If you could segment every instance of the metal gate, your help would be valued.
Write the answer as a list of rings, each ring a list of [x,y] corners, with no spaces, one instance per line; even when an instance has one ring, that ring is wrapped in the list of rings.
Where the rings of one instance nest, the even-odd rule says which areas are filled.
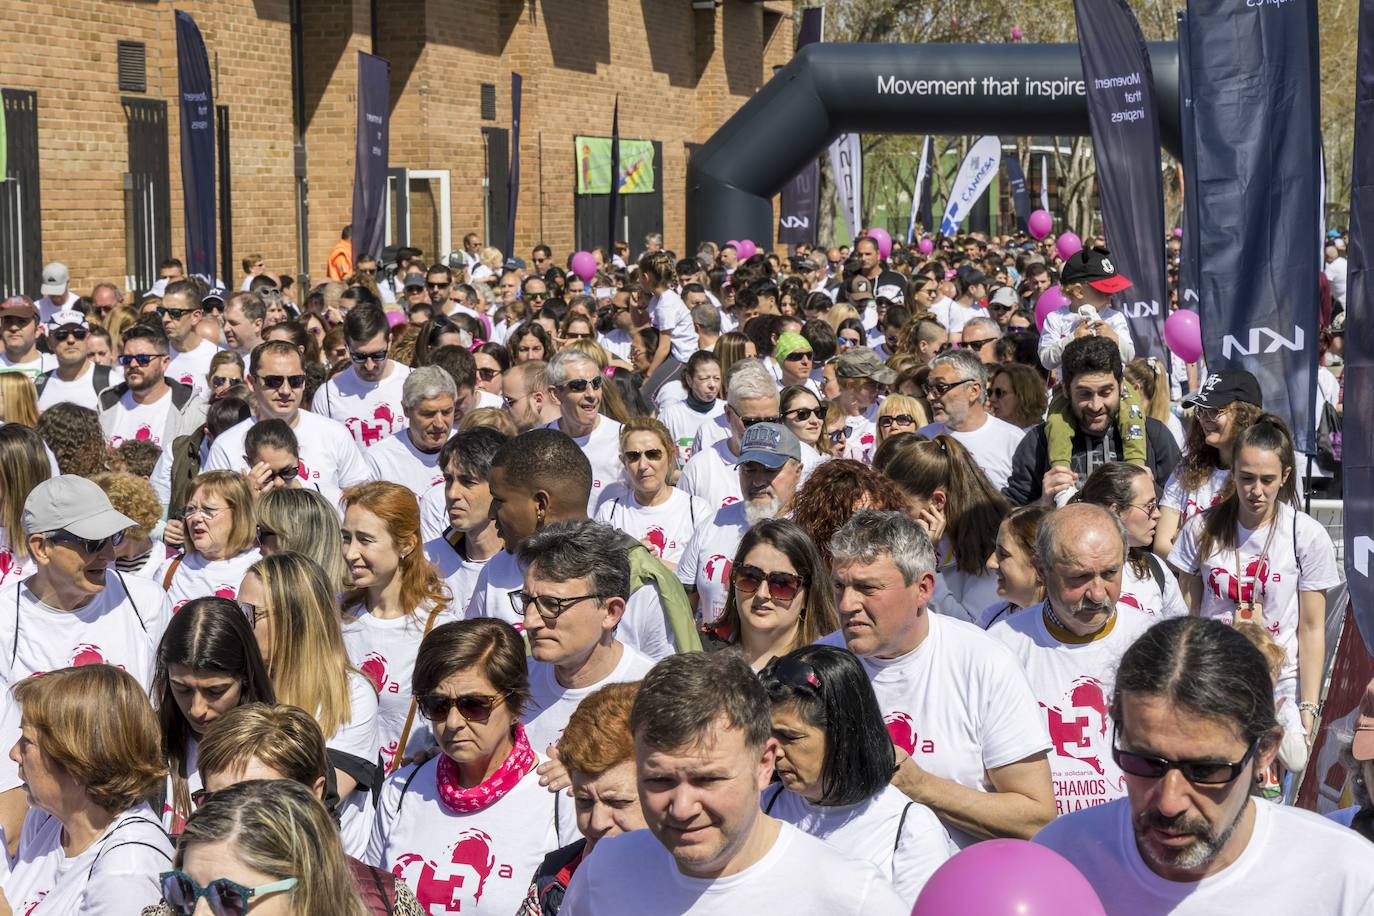
[[[37,299],[41,282],[42,255],[40,190],[38,148],[37,93],[32,91],[3,89],[3,115],[6,124],[7,152],[7,175],[0,175],[0,293],[5,297],[23,292]]]
[[[128,171],[125,175],[126,243],[127,283],[131,289],[146,290],[158,280],[158,262],[170,256],[170,196],[167,109],[166,101],[125,97],[121,100],[128,120]]]

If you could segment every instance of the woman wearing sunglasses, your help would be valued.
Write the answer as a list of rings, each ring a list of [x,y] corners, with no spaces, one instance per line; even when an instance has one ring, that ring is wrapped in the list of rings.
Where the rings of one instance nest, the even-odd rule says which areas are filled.
[[[342,538],[339,512],[316,489],[270,489],[257,500],[255,507],[257,547],[264,558],[280,553],[294,552],[313,560],[324,572],[326,581],[335,592],[341,592],[352,586],[352,579],[339,546]]]
[[[825,429],[822,453],[832,458],[844,458],[848,447],[848,418],[844,410],[837,401],[832,400],[826,403]]]
[[[555,796],[541,786],[535,768],[541,762],[518,719],[530,694],[525,645],[513,626],[491,618],[476,618],[439,625],[423,639],[415,664],[412,685],[418,712],[428,720],[438,740],[439,755],[394,773],[382,789],[365,861],[394,873],[411,886],[426,912],[459,912],[481,916],[510,916],[522,905],[530,880],[546,854],[561,846],[555,818]],[[435,880],[436,863],[443,863],[450,880]],[[563,824],[567,842],[575,838],[575,824]]]
[[[476,348],[473,352],[477,373],[477,388],[499,397],[503,395],[503,376],[512,364],[508,349],[497,343],[489,342]]]
[[[371,809],[367,803],[377,766],[377,693],[371,681],[350,663],[343,640],[334,593],[318,565],[300,554],[282,553],[258,561],[244,577],[238,602],[249,619],[278,701],[312,712],[326,737],[339,800],[340,825],[346,851],[357,856],[365,848]]]
[[[773,733],[780,746],[775,770],[780,781],[764,790],[760,801],[764,812],[792,825],[855,858],[872,862],[889,881],[901,899],[912,905],[931,874],[957,850],[941,822],[927,806],[912,801],[889,783],[896,764],[892,741],[867,674],[853,654],[832,646],[808,645],[772,661],[760,674],[772,704]]]
[[[929,413],[924,402],[915,398],[893,393],[883,400],[879,406],[876,423],[877,431],[876,444],[879,448],[888,438],[901,433],[914,433],[929,422]]]
[[[171,865],[172,847],[147,801],[164,776],[157,723],[143,687],[129,674],[108,664],[63,668],[18,682],[12,693],[20,715],[20,738],[9,752],[19,769],[31,807],[24,821],[15,860],[4,883],[3,911],[33,916],[60,916],[128,913],[158,900],[157,876]]]
[[[739,646],[750,665],[757,671],[774,658],[815,641],[839,628],[829,571],[807,532],[791,520],[773,519],[760,522],[744,535],[730,570],[730,587],[723,613],[705,634],[717,645]]]
[[[186,540],[183,553],[169,560],[160,572],[160,581],[175,612],[192,599],[211,595],[234,599],[246,570],[261,557],[255,545],[253,499],[249,484],[241,474],[217,469],[200,474],[193,483],[181,514]]]
[[[864,345],[867,338],[861,321],[854,319],[844,319],[836,329],[837,349],[841,351]]]
[[[675,454],[671,434],[663,424],[651,417],[632,417],[623,424],[620,431],[620,456],[628,488],[603,499],[596,512],[595,519],[627,533],[638,539],[671,569],[675,569],[691,536],[698,525],[709,519],[713,513],[707,503],[678,489],[670,483],[676,469]]]
[[[209,400],[213,402],[221,398],[230,387],[244,382],[245,366],[242,356],[232,350],[219,350],[211,359],[206,378],[209,388]]]
[[[270,680],[249,623],[237,603],[221,598],[196,598],[172,618],[159,646],[151,693],[157,709],[168,775],[162,810],[164,826],[173,837],[180,833],[192,810],[192,799],[202,785],[197,765],[199,741],[209,726],[224,714],[244,703],[275,702]]]
[[[299,444],[294,431],[286,421],[274,418],[261,420],[249,428],[244,439],[244,463],[250,469],[245,476],[257,496],[273,490],[301,488]]]
[[[824,453],[829,449],[822,442],[825,426],[826,405],[819,397],[811,386],[791,385],[783,389],[780,398],[781,415],[785,424],[798,438],[801,442],[814,448],[819,452]]]

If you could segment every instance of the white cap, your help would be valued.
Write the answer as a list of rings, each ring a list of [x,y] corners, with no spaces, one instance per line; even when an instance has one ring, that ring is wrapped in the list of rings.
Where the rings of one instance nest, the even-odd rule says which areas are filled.
[[[42,275],[41,293],[45,296],[53,296],[65,293],[68,287],[70,279],[68,268],[60,262],[52,262],[44,268]]]
[[[65,325],[76,325],[84,328],[89,326],[86,316],[80,312],[73,309],[63,309],[53,314],[47,322],[47,329],[51,331]]]

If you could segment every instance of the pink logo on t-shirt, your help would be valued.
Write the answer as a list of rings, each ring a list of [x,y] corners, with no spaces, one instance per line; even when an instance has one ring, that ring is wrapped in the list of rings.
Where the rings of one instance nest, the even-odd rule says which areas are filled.
[[[722,508],[741,501],[742,498],[731,495],[724,498],[719,506]]]
[[[663,528],[659,526],[652,526],[646,531],[645,540],[651,545],[654,556],[662,557],[667,549],[667,537]]]
[[[913,720],[909,715],[903,712],[894,712],[887,715],[885,719],[891,739],[895,745],[903,750],[908,754],[913,754],[916,746],[917,736]]]
[[[1056,754],[1085,764],[1099,775],[1105,775],[1104,756],[1109,717],[1109,711],[1105,691],[1101,682],[1090,676],[1082,676],[1076,679],[1058,706],[1039,705],[1047,711],[1048,729]]]
[[[298,477],[302,480],[308,480],[319,477],[317,473],[312,471],[305,463],[303,459],[298,459]]]
[[[98,646],[91,644],[81,644],[76,647],[71,664],[75,667],[99,664],[103,664],[105,660]]]
[[[348,417],[344,424],[365,448],[380,441],[387,435],[394,431],[396,424],[396,419],[389,405],[383,404],[375,407],[372,419],[379,422],[370,424],[364,417]]]
[[[1261,595],[1265,593],[1269,574],[1269,564],[1265,557],[1255,557],[1245,565],[1243,577],[1238,581],[1236,575],[1229,569],[1222,567],[1211,567],[1207,580],[1214,596],[1236,602],[1250,602],[1255,600],[1255,586],[1258,581]]]
[[[49,893],[46,891],[41,891],[35,899],[25,902],[24,907],[20,916],[31,916]]]
[[[731,570],[731,561],[723,555],[717,554],[710,557],[706,563],[704,569],[708,579],[713,579],[723,583],[729,579]],[[718,568],[721,574],[718,578],[715,573]]]
[[[214,596],[222,598],[232,600],[236,599],[236,588],[230,585],[222,585],[215,589]]]
[[[455,843],[447,849],[449,861],[437,864],[416,853],[407,853],[398,857],[392,871],[396,877],[406,881],[414,890],[421,908],[426,912],[464,912],[467,905],[475,906],[479,903],[485,883],[495,867],[495,858],[491,848],[492,836],[476,828],[467,828],[458,833]]]
[[[369,652],[360,666],[360,670],[372,683],[376,691],[380,693],[388,680],[386,658],[378,652]]]
[[[188,374],[183,376],[178,380],[182,383],[188,385],[194,385],[194,375]]]
[[[1148,614],[1155,617],[1154,610],[1144,608],[1139,600],[1134,595],[1124,592],[1119,595],[1118,604],[1124,604]]]
[[[146,441],[152,439],[152,431],[150,425],[143,425],[138,428],[135,435],[135,439],[139,441]]]

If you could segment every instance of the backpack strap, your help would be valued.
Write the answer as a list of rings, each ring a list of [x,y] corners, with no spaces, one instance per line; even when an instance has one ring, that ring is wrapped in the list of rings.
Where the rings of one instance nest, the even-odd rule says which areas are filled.
[[[111,376],[111,367],[97,364],[93,367],[92,378],[92,382],[97,394],[109,387]]]
[[[397,815],[399,815],[405,796],[409,789],[411,784],[423,767],[423,764],[415,764],[412,772],[406,779],[402,787],[401,794],[398,800],[397,809]],[[398,746],[398,758],[400,755],[400,750]]]
[[[1147,560],[1151,569],[1152,576],[1162,596],[1165,594],[1166,574],[1161,561],[1152,551],[1146,553]]]
[[[36,377],[34,381],[36,394],[40,399],[48,381],[55,370],[49,370]]]
[[[393,772],[399,765],[404,756],[405,750],[413,725],[417,709],[416,698],[412,695],[404,726],[398,741],[396,753],[387,772]],[[429,615],[425,627],[422,639],[430,634],[441,607],[436,605]],[[451,545],[456,549],[456,544],[450,540]]]
[[[899,849],[905,822],[911,807],[916,803],[913,801],[908,801],[904,807],[899,822],[893,849],[894,854]]]

